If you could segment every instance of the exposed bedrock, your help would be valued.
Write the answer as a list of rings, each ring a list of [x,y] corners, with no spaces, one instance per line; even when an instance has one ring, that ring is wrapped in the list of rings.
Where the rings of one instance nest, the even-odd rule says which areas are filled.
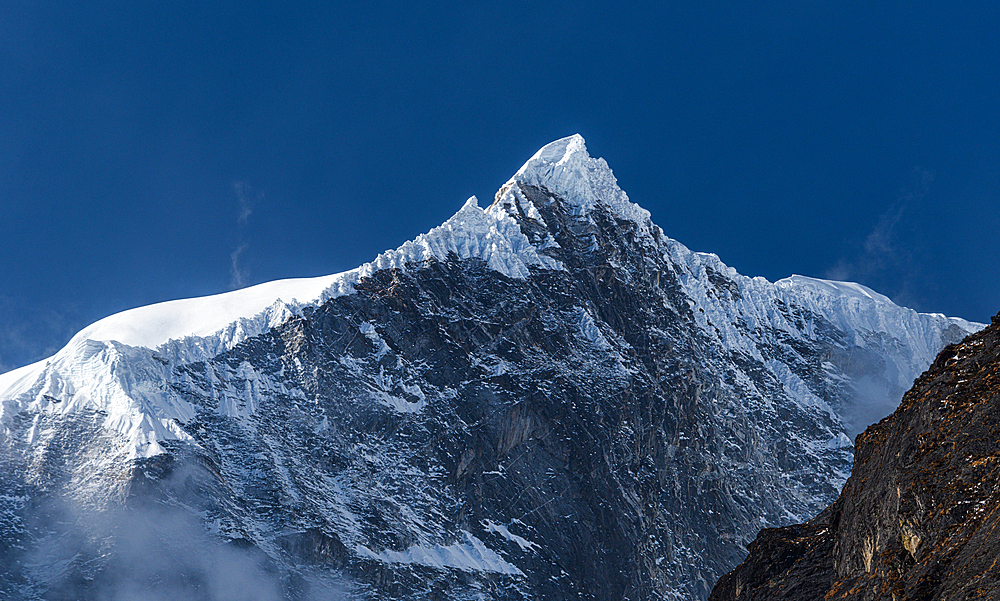
[[[915,601],[1000,599],[1000,313],[986,329],[944,349],[928,371],[920,377],[894,413],[857,437],[854,470],[838,500],[808,523],[763,531],[749,547],[749,557],[734,571],[719,579],[710,600],[798,600],[827,599]]]

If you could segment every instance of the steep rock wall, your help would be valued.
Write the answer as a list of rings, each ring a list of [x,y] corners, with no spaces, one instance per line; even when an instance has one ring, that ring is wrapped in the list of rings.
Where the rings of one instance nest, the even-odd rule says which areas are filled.
[[[710,600],[788,599],[911,600],[927,601],[1000,598],[1000,409],[1000,313],[988,328],[944,349],[929,370],[917,380],[894,414],[866,430],[857,440],[854,470],[838,500],[807,524],[763,531],[751,546],[748,560],[718,581]]]

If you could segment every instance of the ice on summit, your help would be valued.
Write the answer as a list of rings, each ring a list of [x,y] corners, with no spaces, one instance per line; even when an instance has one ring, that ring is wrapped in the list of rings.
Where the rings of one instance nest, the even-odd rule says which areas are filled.
[[[644,225],[650,221],[650,213],[629,200],[625,192],[618,187],[615,176],[603,158],[592,158],[586,148],[584,138],[577,134],[547,144],[534,154],[515,174],[507,183],[517,182],[544,188],[570,202],[578,215],[588,213],[599,203],[604,204],[620,217]]]

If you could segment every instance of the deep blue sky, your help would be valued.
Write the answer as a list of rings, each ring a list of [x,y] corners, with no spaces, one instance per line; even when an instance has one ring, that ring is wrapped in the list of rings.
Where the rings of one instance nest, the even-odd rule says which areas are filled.
[[[442,222],[475,193],[484,203],[539,146],[579,131],[593,155],[606,158],[632,199],[648,209],[665,232],[696,250],[713,252],[743,273],[775,280],[793,273],[858,280],[912,307],[984,321],[1000,309],[1000,9],[996,2],[864,1],[568,3],[319,3],[91,2],[7,0],[0,5],[0,371],[44,357],[86,324],[125,308],[280,278],[323,274],[350,269]]]

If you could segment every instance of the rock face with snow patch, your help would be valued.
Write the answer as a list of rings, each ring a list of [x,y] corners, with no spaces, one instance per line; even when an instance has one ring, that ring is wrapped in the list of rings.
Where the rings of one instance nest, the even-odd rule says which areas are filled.
[[[939,349],[982,326],[903,308],[860,285],[793,277],[776,283],[742,277],[713,255],[695,253],[663,235],[644,210],[629,201],[603,160],[589,157],[579,135],[544,146],[499,192],[485,211],[472,198],[450,221],[356,270],[316,280],[277,282],[216,297],[155,305],[101,320],[47,361],[0,376],[4,552],[0,582],[6,598],[58,598],[68,589],[82,599],[148,588],[177,577],[197,590],[209,590],[208,563],[189,560],[121,582],[118,568],[131,533],[82,518],[121,507],[132,515],[169,510],[228,546],[223,556],[252,575],[275,580],[266,589],[283,598],[320,598],[330,587],[358,599],[632,599],[705,598],[717,578],[741,561],[758,530],[803,520],[835,498],[851,470],[852,436],[872,412],[886,414]],[[156,517],[143,521],[164,539]]]

